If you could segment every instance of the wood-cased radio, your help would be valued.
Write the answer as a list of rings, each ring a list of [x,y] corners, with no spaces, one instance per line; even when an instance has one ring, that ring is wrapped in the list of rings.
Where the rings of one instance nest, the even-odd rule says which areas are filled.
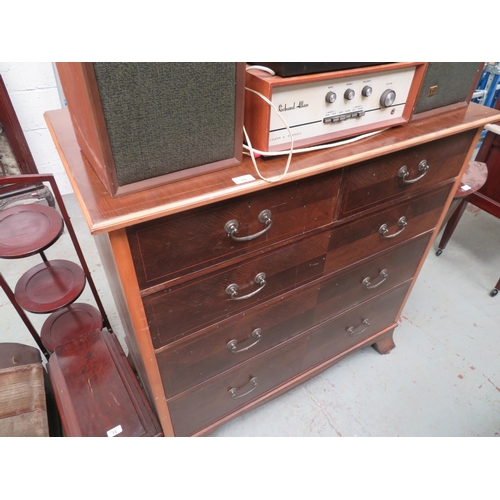
[[[290,148],[292,137],[294,148],[307,147],[407,123],[410,119],[426,68],[428,63],[407,62],[386,64],[283,78],[256,67],[247,69],[244,124],[252,147],[261,152],[283,151]]]

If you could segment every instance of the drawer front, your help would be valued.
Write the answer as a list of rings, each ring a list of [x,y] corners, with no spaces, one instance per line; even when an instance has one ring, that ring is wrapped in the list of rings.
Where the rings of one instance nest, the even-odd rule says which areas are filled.
[[[378,257],[339,275],[315,282],[246,311],[203,332],[158,353],[157,358],[167,399],[172,397],[289,339],[324,321],[329,319],[411,278],[430,238],[429,233]],[[387,277],[382,280],[379,275],[385,269]],[[371,283],[362,284],[367,277]]]
[[[438,221],[452,185],[450,184],[426,196],[415,198],[408,202],[400,204],[347,224],[333,229],[331,233],[330,243],[325,266],[325,274],[337,271],[351,264],[393,247],[397,244],[433,229]],[[384,236],[381,232],[385,224],[388,233]],[[406,227],[402,221],[398,224],[403,216],[406,221]]]
[[[331,223],[336,215],[341,172],[333,172],[326,174],[280,186],[211,206],[137,225],[127,230],[128,237],[140,288],[144,289],[215,265],[220,262],[240,256]],[[262,233],[249,241],[234,241],[224,227],[231,221],[236,221],[238,228],[234,238],[246,238]],[[259,214],[266,212],[271,222],[265,224],[265,217]]]
[[[189,436],[268,392],[277,386],[289,380],[301,372],[306,346],[306,340],[303,336],[290,341],[267,353],[237,367],[178,397],[168,401],[169,410],[174,430],[175,436]]]
[[[194,281],[144,297],[143,301],[154,346],[158,348],[170,342],[220,321],[317,278],[322,275],[330,233],[326,231],[262,256],[228,268],[221,272],[200,278]],[[233,300],[228,292],[229,285],[236,285],[237,289]],[[257,283],[263,272],[265,276],[265,284]]]
[[[313,326],[314,310],[317,298],[318,286],[306,286],[295,292],[291,292],[235,316],[208,329],[199,335],[192,336],[156,354],[166,396],[170,398],[246,361],[291,338]]]
[[[304,361],[305,368],[311,368],[353,347],[393,324],[411,283],[409,281],[358,306],[333,320],[323,324],[308,334],[307,352]]]
[[[362,264],[351,267],[343,272],[334,274],[320,281],[313,323],[318,324],[340,314],[345,310],[349,309],[412,278],[415,272],[426,247],[430,239],[431,232],[398,246],[392,250],[384,252],[376,257],[366,261]]]
[[[342,190],[341,215],[347,216],[398,198],[408,196],[421,189],[427,189],[458,176],[476,131],[469,131],[458,135],[442,139],[420,146],[385,156],[376,161],[369,162],[346,169]],[[403,178],[398,175],[402,167],[406,167],[408,174]]]

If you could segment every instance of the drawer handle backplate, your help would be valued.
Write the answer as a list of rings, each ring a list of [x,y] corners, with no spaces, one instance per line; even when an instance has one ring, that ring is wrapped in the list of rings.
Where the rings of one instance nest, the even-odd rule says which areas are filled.
[[[265,287],[267,283],[265,279],[267,275],[263,272],[256,275],[254,279],[254,282],[261,286],[251,293],[244,296],[239,297],[237,292],[239,288],[237,284],[233,284],[229,285],[226,289],[226,293],[231,296],[231,300],[244,300],[250,298],[254,296],[258,293]]]
[[[249,394],[256,389],[257,385],[257,377],[254,377],[248,382],[254,386],[251,389],[244,393],[239,395],[236,395],[237,388],[231,388],[228,392],[231,398],[236,399],[243,397]]]
[[[390,235],[387,233],[389,232],[388,225],[386,224],[381,225],[379,229],[379,233],[382,234],[383,237],[388,239],[393,238],[401,233],[406,229],[407,225],[406,217],[404,216],[398,220],[397,225],[402,228],[401,230],[397,232]]]
[[[363,321],[363,322],[360,326],[360,327],[364,325],[365,327],[360,330],[356,332],[354,331],[355,329],[356,328],[352,326],[348,328],[347,327],[347,331],[350,335],[351,336],[356,336],[362,333],[368,329],[370,325],[369,322],[368,318]]]
[[[371,284],[370,279],[369,277],[364,278],[362,282],[362,285],[366,287],[368,289],[373,289],[377,287],[383,283],[388,277],[388,274],[386,269],[382,269],[384,270],[380,271],[379,276],[381,280],[374,284]]]
[[[265,233],[270,229],[272,225],[271,214],[270,210],[266,209],[261,212],[258,217],[258,221],[266,225],[264,229],[259,232],[252,235],[247,236],[243,237],[236,237],[238,230],[239,224],[237,220],[231,220],[226,223],[224,227],[225,232],[235,241],[249,241],[257,238]]]
[[[255,340],[255,341],[246,347],[237,350],[236,347],[238,343],[237,339],[230,340],[226,346],[232,353],[238,353],[243,352],[248,350],[254,346],[259,342],[262,337],[261,332],[262,334],[262,331],[259,327],[252,332],[251,337],[257,340]]]
[[[426,161],[427,160],[422,160],[418,166],[418,171],[423,172],[420,176],[410,180],[406,179],[410,175],[406,166],[401,167],[398,172],[398,177],[401,178],[404,184],[412,184],[418,181],[424,177],[429,170],[429,166]]]

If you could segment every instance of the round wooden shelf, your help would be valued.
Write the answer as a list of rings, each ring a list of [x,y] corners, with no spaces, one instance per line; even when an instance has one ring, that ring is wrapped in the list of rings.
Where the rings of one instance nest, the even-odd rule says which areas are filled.
[[[82,303],[75,303],[50,315],[45,322],[41,330],[41,340],[43,344],[48,351],[53,352],[58,347],[95,330],[101,330],[103,326],[103,319],[99,311],[94,307],[90,305]]]
[[[54,260],[45,262],[33,267],[22,276],[16,285],[14,294],[19,305],[27,311],[35,313],[46,313],[53,312],[74,302],[82,293],[86,283],[86,279],[83,271],[80,266],[72,262],[64,260]]]
[[[485,163],[474,161],[470,161],[463,175],[454,197],[455,198],[462,198],[478,191],[486,182],[488,175],[487,165]]]
[[[44,250],[53,244],[59,237],[62,233],[64,225],[61,215],[54,209],[44,205],[32,204],[13,207],[0,212],[0,258],[21,258],[36,254]]]

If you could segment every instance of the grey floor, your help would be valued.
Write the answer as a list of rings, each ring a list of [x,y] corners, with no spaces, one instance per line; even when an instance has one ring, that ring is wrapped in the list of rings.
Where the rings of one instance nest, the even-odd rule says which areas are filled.
[[[442,256],[430,253],[407,304],[395,334],[396,349],[384,357],[370,347],[360,350],[308,382],[275,400],[237,418],[218,429],[212,436],[302,436],[306,437],[321,436],[495,436],[500,434],[500,295],[492,298],[489,293],[500,276],[500,220],[470,205]],[[73,195],[66,195],[64,199],[93,277],[113,328],[123,344],[123,331],[95,245]],[[4,293],[0,292],[0,342],[16,342],[35,345]],[[40,261],[39,256],[21,260],[0,260],[0,270],[12,288],[24,271]],[[66,232],[47,253],[48,258],[77,260]],[[40,328],[47,316],[29,315],[35,327]],[[78,301],[93,303],[89,287]]]

